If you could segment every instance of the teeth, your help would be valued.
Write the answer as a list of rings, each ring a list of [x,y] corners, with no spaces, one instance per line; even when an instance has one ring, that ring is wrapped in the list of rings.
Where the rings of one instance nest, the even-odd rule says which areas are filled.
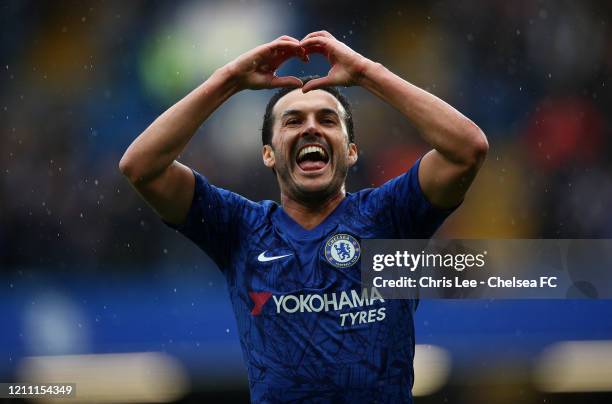
[[[309,153],[319,153],[324,159],[326,156],[325,150],[322,147],[318,146],[308,146],[304,148],[299,152],[298,159],[300,159]]]

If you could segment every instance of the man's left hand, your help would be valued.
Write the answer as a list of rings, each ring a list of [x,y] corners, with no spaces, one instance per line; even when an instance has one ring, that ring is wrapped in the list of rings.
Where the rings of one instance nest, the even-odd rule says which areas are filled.
[[[301,88],[304,93],[309,91],[328,86],[349,86],[358,85],[366,67],[371,61],[353,50],[345,44],[339,41],[327,31],[318,31],[309,34],[300,41],[300,45],[305,48],[307,54],[319,53],[325,56],[331,64],[331,68],[327,76],[312,80],[307,83]]]

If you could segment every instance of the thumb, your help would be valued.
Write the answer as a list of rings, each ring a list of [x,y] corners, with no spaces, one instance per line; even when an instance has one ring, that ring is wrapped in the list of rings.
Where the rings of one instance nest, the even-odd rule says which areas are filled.
[[[303,85],[302,90],[303,93],[324,87],[329,86],[333,86],[333,84],[330,79],[329,76],[319,78],[308,81],[306,84]]]
[[[279,77],[274,75],[270,83],[270,88],[285,87],[293,87],[298,88],[303,86],[302,82],[299,78],[292,76],[285,76]]]

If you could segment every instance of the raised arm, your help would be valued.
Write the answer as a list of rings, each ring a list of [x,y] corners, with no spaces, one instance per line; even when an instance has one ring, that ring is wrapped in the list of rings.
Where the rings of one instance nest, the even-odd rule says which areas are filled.
[[[422,158],[419,171],[419,181],[424,193],[431,202],[438,207],[447,208],[453,207],[460,203],[483,162],[488,150],[488,142],[480,128],[454,108],[435,96],[409,83],[391,72],[379,63],[375,63],[354,51],[324,30],[307,35],[301,42],[307,53],[323,53],[333,66],[327,76],[307,83],[303,88],[304,92],[326,86],[343,85],[347,86],[360,85],[390,104],[406,116],[417,128],[423,139],[434,148]]]
[[[302,85],[301,81],[294,77],[276,77],[275,72],[279,66],[288,59],[296,56],[308,60],[298,40],[287,36],[282,36],[274,41],[260,46],[242,55],[235,60],[214,72],[205,82],[159,116],[146,130],[135,139],[125,152],[119,164],[120,170],[141,195],[163,219],[171,223],[178,224],[183,222],[189,210],[194,190],[194,176],[189,168],[175,160],[185,147],[196,131],[211,114],[232,95],[244,89],[256,89],[280,87],[298,87]]]

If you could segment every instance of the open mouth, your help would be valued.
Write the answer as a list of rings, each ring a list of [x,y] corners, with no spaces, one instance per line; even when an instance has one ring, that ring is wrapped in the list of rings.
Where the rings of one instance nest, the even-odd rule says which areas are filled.
[[[326,150],[322,146],[315,144],[310,144],[304,146],[299,149],[296,158],[296,162],[299,167],[304,171],[314,171],[319,170],[323,168],[328,164],[329,160],[329,156]]]

